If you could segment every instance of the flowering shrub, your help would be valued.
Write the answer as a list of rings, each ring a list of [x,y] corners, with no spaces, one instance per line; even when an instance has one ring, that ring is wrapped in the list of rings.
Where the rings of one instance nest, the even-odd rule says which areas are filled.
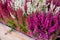
[[[23,12],[21,8],[17,9],[16,10],[12,7],[11,2],[12,0],[6,0],[4,4],[2,3],[2,0],[0,1],[0,19],[2,19],[2,21],[0,21],[0,22],[2,22],[3,24],[5,24],[11,27],[12,29],[16,29],[18,31],[26,32],[27,33],[28,30],[27,29],[25,24],[25,21],[24,21],[25,20],[25,17],[23,16]],[[24,18],[22,19],[22,18]],[[23,19],[24,19],[24,20]]]
[[[37,40],[49,40],[47,39],[51,40],[49,39],[54,40],[55,40],[58,34],[60,34],[60,0],[3,0],[5,1],[1,0],[0,1],[0,22],[1,22],[6,25],[10,26],[12,29],[16,29],[18,31],[25,33],[30,36],[36,39]]]
[[[40,12],[36,13],[36,12],[27,16],[27,22],[29,23],[27,23],[30,34],[30,36],[34,37],[38,38],[36,39],[43,37],[41,38],[45,40],[46,39],[47,40],[49,36],[50,39],[50,36],[56,33],[57,36],[57,31],[59,31],[60,29],[58,29],[59,27],[59,19],[57,18],[60,18],[59,15],[60,17],[59,12],[54,15],[53,16],[52,12],[45,13],[47,14],[45,16],[44,12]]]

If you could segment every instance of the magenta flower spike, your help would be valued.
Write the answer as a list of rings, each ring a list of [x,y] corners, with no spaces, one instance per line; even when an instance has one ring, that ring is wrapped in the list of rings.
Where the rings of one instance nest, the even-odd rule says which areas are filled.
[[[49,12],[50,8],[54,7],[53,11],[56,11],[54,10],[58,7],[60,7],[60,0],[46,0],[46,3],[50,5],[48,5],[48,10]]]
[[[54,5],[59,6],[60,6],[60,0],[52,0]]]
[[[6,0],[7,4],[7,8],[10,14],[11,12],[13,14],[14,11],[12,6],[11,5],[11,0]]]
[[[47,0],[47,4],[48,3],[54,2],[52,3],[56,6],[60,6],[60,0]]]
[[[18,21],[21,25],[22,23],[23,13],[22,9],[17,9],[16,13],[17,15]]]
[[[6,23],[10,17],[10,13],[8,11],[7,7],[7,3],[6,1],[3,5],[2,0],[1,2],[0,5],[1,3],[0,8],[0,13],[2,17],[5,21]]]
[[[46,15],[45,23],[44,24],[47,29],[48,29],[50,25],[49,26],[50,22],[51,20],[52,22],[52,16],[53,18],[52,14],[53,13],[49,11]]]
[[[3,9],[2,8],[1,4],[0,6],[0,13],[5,20],[6,16],[6,15]]]

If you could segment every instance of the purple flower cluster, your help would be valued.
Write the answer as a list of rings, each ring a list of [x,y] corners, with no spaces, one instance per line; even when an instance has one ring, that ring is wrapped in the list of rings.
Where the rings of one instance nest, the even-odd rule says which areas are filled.
[[[44,39],[45,40],[49,39],[49,37],[58,31],[60,31],[60,12],[57,12],[57,13],[53,15],[54,14],[50,11],[46,13],[42,12],[37,12],[39,13],[35,12],[32,14],[28,15],[27,20],[28,23],[27,24],[30,34],[30,36],[41,40],[40,38]]]
[[[52,9],[51,8],[51,4],[54,8],[55,9],[52,8],[54,12],[58,6],[59,8],[60,6],[60,0],[46,0],[46,4],[48,4],[48,10]]]
[[[54,5],[59,6],[60,6],[60,0],[47,0],[47,3],[51,3],[51,1]]]

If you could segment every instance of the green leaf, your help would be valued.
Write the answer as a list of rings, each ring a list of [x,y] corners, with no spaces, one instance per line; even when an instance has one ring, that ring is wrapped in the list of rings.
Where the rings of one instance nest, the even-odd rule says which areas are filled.
[[[23,32],[28,32],[28,30],[26,26],[22,25],[19,24],[20,30],[21,28]]]
[[[26,34],[28,32],[27,28],[24,28],[23,30]]]
[[[10,26],[13,30],[15,27],[15,25],[13,21],[12,20],[8,20],[8,24],[7,22],[8,26]]]
[[[24,17],[27,17],[28,14],[25,12]]]
[[[43,2],[43,0],[39,0],[39,2]]]

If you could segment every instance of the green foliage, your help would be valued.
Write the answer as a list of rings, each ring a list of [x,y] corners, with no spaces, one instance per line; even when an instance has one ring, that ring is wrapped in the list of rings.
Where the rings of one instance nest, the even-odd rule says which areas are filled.
[[[13,30],[15,27],[14,21],[10,20],[8,20],[8,24],[7,22],[8,26],[10,26]]]

